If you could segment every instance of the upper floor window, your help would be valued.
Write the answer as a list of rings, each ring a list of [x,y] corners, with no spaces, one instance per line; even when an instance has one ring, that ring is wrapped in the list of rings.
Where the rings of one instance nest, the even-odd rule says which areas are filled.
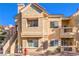
[[[27,21],[28,27],[38,27],[38,19],[28,19]]]
[[[51,22],[50,23],[50,28],[58,28],[58,21],[53,21]]]

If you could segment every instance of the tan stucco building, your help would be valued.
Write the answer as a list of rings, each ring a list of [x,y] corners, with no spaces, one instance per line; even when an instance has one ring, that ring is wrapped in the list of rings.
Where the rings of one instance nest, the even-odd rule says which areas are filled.
[[[78,46],[78,34],[79,30],[78,32],[79,21],[77,16],[79,15],[79,10],[71,16],[69,17],[64,17],[64,15],[59,14],[61,15],[48,14],[45,9],[40,6],[41,5],[34,3],[30,3],[32,4],[26,4],[28,5],[22,4],[18,4],[18,14],[16,16],[16,23],[18,34],[18,38],[17,36],[18,40],[16,42],[18,41],[17,45],[16,44],[11,48],[15,48],[15,46],[17,46],[19,47],[19,50],[17,49],[20,53],[20,50],[23,54],[24,53],[24,49],[27,48],[29,53],[38,53],[36,52],[40,53],[47,52],[45,51],[49,50],[53,52],[55,52],[57,48],[61,47],[60,48],[61,52],[65,51],[76,52],[76,50]],[[13,50],[15,49],[10,50],[12,51],[13,54],[14,52]]]

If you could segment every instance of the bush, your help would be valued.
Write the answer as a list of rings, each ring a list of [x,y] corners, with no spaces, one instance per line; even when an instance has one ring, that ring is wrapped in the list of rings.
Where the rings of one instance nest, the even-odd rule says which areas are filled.
[[[79,48],[76,48],[76,51],[79,52]]]
[[[59,47],[57,48],[56,49],[56,53],[57,53],[61,52],[61,48]]]
[[[52,52],[49,50],[48,49],[45,53],[45,55],[52,55]]]
[[[2,29],[0,29],[0,32],[2,32]]]

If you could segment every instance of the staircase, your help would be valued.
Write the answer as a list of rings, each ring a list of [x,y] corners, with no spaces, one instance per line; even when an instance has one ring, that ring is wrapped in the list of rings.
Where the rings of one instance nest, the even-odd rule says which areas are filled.
[[[9,53],[10,55],[10,52],[13,52],[15,48],[15,42],[17,39],[17,34],[15,32],[13,35],[9,40],[4,47],[3,51],[4,49],[5,51],[4,50],[5,54]],[[8,45],[7,49],[6,47]],[[12,47],[13,47],[13,48],[12,49]],[[5,48],[6,48],[6,49],[5,49]]]
[[[1,34],[0,35],[0,54],[3,54],[3,47],[9,39],[9,31],[5,31],[1,33],[3,34]],[[2,33],[6,33],[4,34]]]
[[[16,45],[14,44],[17,38],[17,33],[15,29],[14,33],[13,31],[11,35],[10,34],[11,32],[10,31],[6,31],[7,33],[3,41],[0,41],[1,42],[0,47],[2,50],[1,51],[2,53],[0,54],[10,54],[10,51],[15,49],[12,48]]]

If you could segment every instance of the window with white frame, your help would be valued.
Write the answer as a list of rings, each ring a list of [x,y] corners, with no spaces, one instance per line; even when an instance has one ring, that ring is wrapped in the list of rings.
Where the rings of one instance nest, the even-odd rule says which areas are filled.
[[[58,28],[59,24],[58,25],[58,21],[51,21],[50,24],[50,28]]]
[[[36,18],[34,19],[27,19],[27,23],[28,27],[38,27],[38,19]]]
[[[26,40],[28,41],[28,47],[38,47],[38,40],[36,39],[30,39]]]
[[[58,40],[51,40],[50,42],[50,46],[58,46]]]

